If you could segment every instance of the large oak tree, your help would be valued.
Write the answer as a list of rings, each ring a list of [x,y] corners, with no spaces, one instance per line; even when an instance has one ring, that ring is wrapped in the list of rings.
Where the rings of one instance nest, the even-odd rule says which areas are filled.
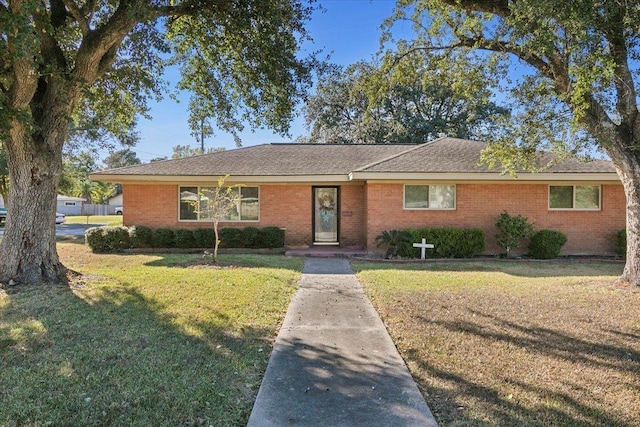
[[[640,69],[640,3],[636,1],[605,1],[583,0],[569,2],[550,0],[399,0],[395,14],[389,21],[390,28],[397,21],[412,22],[415,37],[400,45],[402,49],[393,53],[395,60],[415,51],[441,54],[445,52],[465,52],[494,63],[499,58],[519,65],[506,70],[503,76],[505,95],[517,101],[519,112],[485,155],[489,163],[502,163],[512,170],[524,167],[535,167],[536,151],[542,149],[571,154],[580,153],[591,146],[603,151],[611,158],[623,185],[626,196],[627,260],[622,278],[640,286],[640,116],[638,108],[638,73]]]
[[[344,69],[338,66],[329,67],[318,80],[315,93],[307,100],[304,110],[307,125],[311,131],[307,142],[336,143],[422,143],[435,139],[441,134],[463,138],[486,139],[497,119],[508,115],[508,110],[499,107],[490,100],[491,89],[484,85],[476,85],[477,90],[470,91],[468,84],[465,91],[457,90],[448,77],[448,72],[442,72],[429,55],[415,52],[390,70],[386,70],[384,66],[365,62],[357,62]]]
[[[57,188],[62,169],[62,150],[71,130],[93,132],[99,127],[119,139],[127,139],[137,115],[147,112],[145,100],[150,96],[159,96],[165,87],[161,75],[166,62],[180,69],[182,77],[180,87],[197,94],[200,106],[221,128],[233,132],[241,129],[244,124],[267,127],[286,133],[297,99],[309,86],[311,61],[296,56],[305,34],[304,24],[312,12],[309,4],[295,0],[0,0],[0,140],[6,151],[10,179],[8,215],[3,239],[0,245],[0,282],[37,283],[65,281],[66,271],[56,252],[54,219]]]

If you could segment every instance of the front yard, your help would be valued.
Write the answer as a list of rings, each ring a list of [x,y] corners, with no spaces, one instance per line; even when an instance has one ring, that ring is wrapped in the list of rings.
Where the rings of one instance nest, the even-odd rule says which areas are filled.
[[[59,243],[59,254],[66,265],[86,275],[71,288],[55,287],[44,289],[24,287],[0,292],[0,426],[74,425],[233,426],[245,425],[269,357],[271,347],[300,273],[303,260],[280,257],[221,256],[221,261],[235,265],[219,268],[199,265],[202,259],[197,255],[94,255],[83,244]]]
[[[613,283],[623,268],[621,264],[503,263],[440,263],[403,265],[354,263],[354,268],[363,282],[367,293],[379,312],[440,425],[446,426],[640,426],[640,290]]]
[[[0,426],[80,425],[245,426],[274,340],[301,271],[303,259],[274,256],[221,255],[221,266],[210,266],[198,255],[97,255],[81,244],[61,242],[58,249],[63,263],[84,275],[69,287],[0,289]],[[640,426],[640,290],[613,283],[623,265],[607,263],[417,263],[400,265],[353,262],[354,267],[441,426]]]

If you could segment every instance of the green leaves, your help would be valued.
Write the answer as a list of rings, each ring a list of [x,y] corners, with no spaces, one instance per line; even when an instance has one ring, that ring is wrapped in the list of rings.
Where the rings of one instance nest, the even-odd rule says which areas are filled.
[[[303,24],[310,16],[311,8],[298,1],[270,0],[246,0],[237,4],[208,9],[197,15],[181,17],[167,22],[167,34],[175,53],[170,63],[180,66],[182,77],[178,88],[191,91],[194,95],[190,103],[195,114],[192,118],[192,129],[204,119],[211,118],[218,127],[235,135],[247,123],[254,128],[267,127],[283,134],[287,133],[295,105],[311,85],[311,72],[314,67],[314,59],[299,59],[296,54],[306,34]]]
[[[461,81],[448,78],[449,74],[443,71],[441,59],[421,51],[408,51],[397,62],[392,54],[384,55],[381,65],[359,62],[344,69],[334,66],[320,78],[315,95],[308,100],[305,109],[307,125],[311,127],[310,141],[333,143],[405,143],[426,142],[436,138],[442,133],[455,137],[482,139],[492,128],[497,118],[509,113],[489,100],[490,93],[486,85],[486,78],[470,78],[465,86]]]

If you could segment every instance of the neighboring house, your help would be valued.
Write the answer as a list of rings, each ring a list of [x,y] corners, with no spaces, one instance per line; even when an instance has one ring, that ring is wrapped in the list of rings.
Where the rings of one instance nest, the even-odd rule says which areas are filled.
[[[314,245],[339,245],[343,247],[360,247],[377,252],[375,237],[384,230],[418,227],[476,227],[485,231],[487,243],[486,253],[502,252],[496,243],[495,217],[504,211],[526,216],[536,229],[555,229],[567,234],[568,240],[563,250],[564,254],[613,254],[615,249],[614,233],[625,227],[625,199],[622,186],[611,162],[601,160],[585,163],[572,158],[541,173],[519,173],[517,178],[494,171],[479,163],[479,156],[486,143],[445,137],[421,145],[267,144],[181,159],[161,161],[92,173],[92,179],[122,184],[125,225],[145,225],[151,227],[192,228],[207,226],[207,220],[194,211],[193,204],[202,188],[215,185],[219,176],[230,175],[227,182],[240,184],[241,203],[223,227],[274,226],[285,228],[286,247],[306,247]]]
[[[118,194],[116,195],[111,197],[107,199],[107,205],[115,207],[119,207],[123,205],[123,196],[122,194]]]
[[[57,206],[56,211],[65,215],[82,215],[82,206],[86,199],[77,197],[66,196],[62,195],[57,195]]]

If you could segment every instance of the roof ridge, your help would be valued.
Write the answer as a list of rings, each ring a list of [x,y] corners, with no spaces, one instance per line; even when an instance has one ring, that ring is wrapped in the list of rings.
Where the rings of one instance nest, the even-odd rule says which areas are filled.
[[[371,163],[356,169],[351,172],[359,172],[371,167],[375,166],[395,158],[401,156],[425,146],[430,145],[436,142],[446,138],[447,137],[441,137],[443,138],[438,138],[434,140],[420,144],[417,144],[413,147],[409,149],[382,159]]]

